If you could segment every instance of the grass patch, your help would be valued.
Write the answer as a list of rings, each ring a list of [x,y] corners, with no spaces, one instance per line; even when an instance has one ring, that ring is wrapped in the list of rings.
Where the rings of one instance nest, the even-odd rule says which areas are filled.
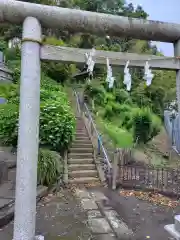
[[[133,146],[133,137],[131,133],[124,129],[120,128],[113,124],[108,122],[103,121],[101,118],[96,118],[96,122],[100,128],[101,133],[107,137],[111,142],[113,146],[113,147],[120,148],[129,148]]]

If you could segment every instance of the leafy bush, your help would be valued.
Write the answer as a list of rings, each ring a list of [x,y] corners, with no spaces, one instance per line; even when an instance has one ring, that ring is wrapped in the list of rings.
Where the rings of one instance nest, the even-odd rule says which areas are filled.
[[[134,113],[132,121],[134,133],[134,141],[138,140],[136,141],[140,142],[145,143],[147,142],[155,136],[160,130],[160,121],[157,117],[155,118],[152,112],[148,109],[140,109]],[[158,126],[157,124],[158,122]]]
[[[7,48],[5,52],[6,61],[20,60],[21,56],[21,50],[17,47],[13,48]]]
[[[13,82],[15,83],[19,83],[20,81],[21,67],[21,63],[20,59],[16,59],[14,60],[9,60],[8,59],[7,64],[9,68],[10,69],[11,69],[13,73]]]
[[[41,95],[42,101],[40,109],[41,110],[40,115],[40,144],[48,146],[54,150],[59,150],[63,151],[68,145],[72,139],[75,127],[75,119],[73,114],[71,110],[65,93],[58,88],[59,92],[53,91],[55,92],[50,92],[47,90],[41,89]],[[18,96],[10,99],[10,103],[0,105],[0,140],[5,144],[9,144],[15,146],[17,145],[17,136],[18,114],[18,105],[12,103],[18,101]]]
[[[2,39],[0,39],[0,51],[4,51],[7,47],[7,43]]]
[[[7,84],[5,83],[1,84],[0,85],[0,97],[6,98],[8,100],[11,98],[15,97],[18,93],[18,89],[17,85],[8,83]]]
[[[105,104],[109,104],[111,101],[111,103],[115,100],[115,96],[111,93],[106,93],[106,94],[105,98],[106,96],[105,103]]]
[[[69,66],[66,64],[52,62],[48,62],[43,65],[45,67],[43,68],[46,73],[50,78],[55,80],[56,82],[60,82],[61,84],[65,84],[63,83],[72,75],[69,69]]]
[[[114,114],[114,115],[119,114],[121,110],[119,109],[121,109],[121,105],[115,102],[113,102],[111,103],[112,107],[112,110]]]
[[[43,104],[41,105],[40,124],[40,144],[48,146],[54,150],[62,150],[66,148],[68,146],[72,139],[75,127],[75,119],[73,115],[69,106],[61,102],[49,100]]]
[[[122,89],[116,89],[115,92],[115,100],[120,103],[125,103],[125,101],[129,100],[130,102],[129,98],[130,100],[129,93],[128,92]]]
[[[114,115],[113,110],[111,105],[110,104],[106,106],[105,109],[104,114],[104,118],[107,118],[109,121]]]
[[[159,132],[160,132],[162,123],[160,118],[158,117],[154,114],[150,116],[152,117],[152,123],[151,134],[151,138],[155,137]]]
[[[38,183],[42,185],[48,186],[54,183],[62,173],[63,169],[62,165],[62,160],[60,156],[60,155],[55,152],[45,149],[39,149],[38,168]]]
[[[0,142],[5,145],[11,145],[15,147],[17,144],[18,126],[18,106],[14,104],[4,104],[0,105]]]

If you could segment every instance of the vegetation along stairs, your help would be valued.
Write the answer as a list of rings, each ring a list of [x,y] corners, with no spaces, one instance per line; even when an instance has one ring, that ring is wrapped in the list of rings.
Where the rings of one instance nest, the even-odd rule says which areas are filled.
[[[69,181],[70,183],[85,184],[99,182],[98,174],[95,163],[93,146],[85,126],[83,119],[80,117],[76,117],[76,135],[68,154],[68,169]]]

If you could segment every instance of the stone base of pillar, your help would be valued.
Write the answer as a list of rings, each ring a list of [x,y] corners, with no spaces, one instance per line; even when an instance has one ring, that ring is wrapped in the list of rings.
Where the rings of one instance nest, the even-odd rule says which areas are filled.
[[[165,225],[164,229],[174,238],[177,240],[180,240],[180,215],[176,215],[174,218],[175,222],[174,224],[166,225]]]
[[[40,235],[36,236],[35,235],[35,240],[44,240],[44,236]]]

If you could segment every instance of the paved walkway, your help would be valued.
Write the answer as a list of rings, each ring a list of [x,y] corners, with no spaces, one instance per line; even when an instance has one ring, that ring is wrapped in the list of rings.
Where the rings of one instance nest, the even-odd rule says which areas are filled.
[[[45,236],[45,240],[91,240],[89,239],[98,240],[114,240],[119,239],[123,240],[128,239],[130,232],[126,225],[124,226],[122,222],[118,218],[116,212],[111,208],[102,209],[100,202],[108,199],[101,192],[93,190],[89,192],[85,189],[76,189],[76,191],[73,195],[70,190],[63,190],[55,195],[50,195],[44,199],[39,203],[37,207],[36,234]],[[9,224],[0,231],[0,239],[12,240],[13,222]],[[122,234],[126,236],[126,237],[121,238]]]
[[[172,223],[174,215],[180,212],[180,207],[173,209],[154,205],[144,201],[139,200],[134,197],[124,197],[115,192],[108,189],[94,187],[96,188],[81,189],[77,189],[74,193],[69,189],[62,190],[55,195],[51,195],[51,194],[37,205],[36,234],[45,236],[45,240],[127,240],[143,240],[148,239],[157,240],[161,239],[166,240],[172,239],[164,229],[164,225]],[[0,239],[8,240],[12,240],[13,222],[12,222],[0,230]]]
[[[124,240],[133,238],[133,233],[124,222],[120,219],[118,214],[110,205],[106,206],[105,207],[103,203],[108,201],[108,199],[100,190],[94,189],[93,188],[88,190],[86,189],[77,189],[75,195],[80,199],[82,207],[87,213],[88,217],[88,225],[90,228],[93,234],[98,234],[99,237],[104,240],[112,240],[119,239]]]

